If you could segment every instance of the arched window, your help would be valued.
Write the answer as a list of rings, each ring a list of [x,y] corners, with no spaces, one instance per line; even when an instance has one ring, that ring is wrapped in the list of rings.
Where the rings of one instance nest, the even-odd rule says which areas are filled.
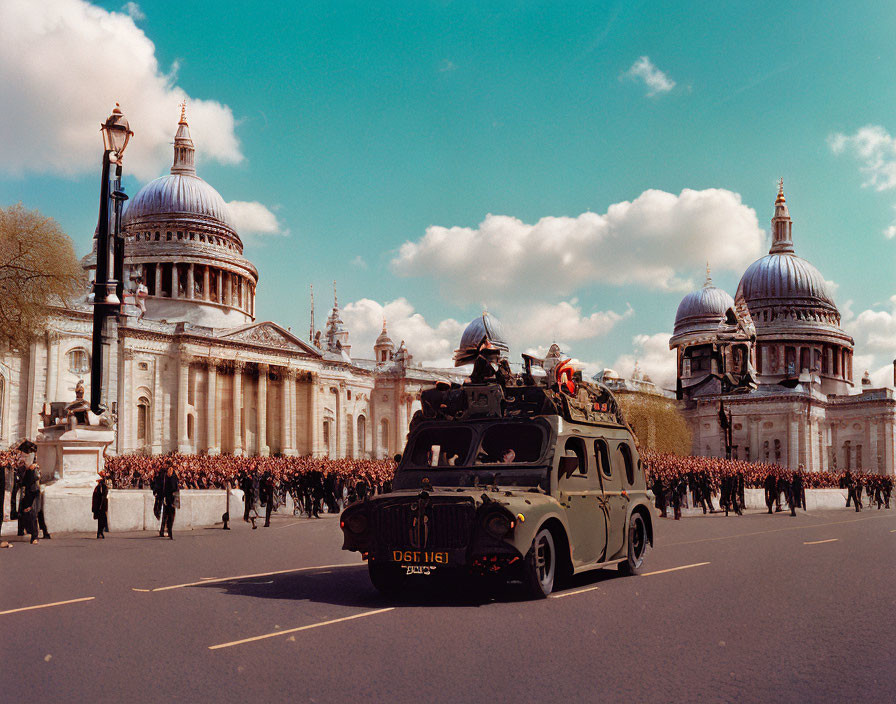
[[[364,415],[360,415],[357,420],[357,442],[359,455],[362,457],[366,454],[366,418]]]
[[[327,453],[327,456],[330,456],[331,452],[331,420],[324,420],[323,425],[323,443]]]
[[[73,374],[82,374],[89,371],[89,359],[87,351],[82,348],[77,348],[70,351],[67,356],[69,369]]]
[[[149,437],[149,433],[150,403],[148,398],[144,397],[140,397],[138,401],[137,410],[137,440],[139,445],[144,445],[148,443]]]

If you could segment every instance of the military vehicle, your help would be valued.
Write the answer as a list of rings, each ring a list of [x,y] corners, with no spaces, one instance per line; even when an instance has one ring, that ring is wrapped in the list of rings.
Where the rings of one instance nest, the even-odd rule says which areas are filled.
[[[607,387],[585,381],[567,363],[558,361],[540,378],[533,375],[532,364],[545,362],[524,355],[525,371],[519,375],[509,374],[509,366],[482,354],[477,358],[469,384],[440,384],[422,393],[422,410],[416,413],[390,491],[346,507],[339,521],[344,535],[343,550],[358,551],[367,562],[372,583],[382,592],[392,595],[415,580],[453,572],[494,576],[521,582],[534,598],[544,598],[563,580],[582,571],[615,566],[625,574],[637,573],[653,540],[652,511],[634,437]]]

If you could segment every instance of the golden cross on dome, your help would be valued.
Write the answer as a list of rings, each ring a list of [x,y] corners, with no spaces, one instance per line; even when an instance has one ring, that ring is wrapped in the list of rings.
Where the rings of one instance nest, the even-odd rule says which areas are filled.
[[[181,113],[180,122],[182,123],[186,123],[185,110],[186,112],[186,99],[185,99],[180,103]]]

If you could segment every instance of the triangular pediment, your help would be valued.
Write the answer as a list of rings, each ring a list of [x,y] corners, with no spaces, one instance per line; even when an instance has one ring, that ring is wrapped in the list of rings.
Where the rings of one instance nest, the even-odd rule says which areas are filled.
[[[230,341],[250,344],[273,349],[291,351],[305,355],[320,357],[322,353],[313,346],[305,342],[277,324],[269,321],[255,323],[219,333],[218,338],[223,341]]]

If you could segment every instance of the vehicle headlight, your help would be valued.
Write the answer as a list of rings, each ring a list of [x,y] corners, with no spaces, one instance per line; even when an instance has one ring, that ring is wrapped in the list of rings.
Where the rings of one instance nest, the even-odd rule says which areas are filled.
[[[505,538],[512,530],[514,526],[513,520],[505,514],[500,512],[496,512],[487,516],[484,523],[485,528],[490,534],[496,538],[501,539]]]
[[[368,527],[368,521],[366,516],[363,512],[357,511],[341,522],[341,527],[348,532],[357,535],[365,533]]]

